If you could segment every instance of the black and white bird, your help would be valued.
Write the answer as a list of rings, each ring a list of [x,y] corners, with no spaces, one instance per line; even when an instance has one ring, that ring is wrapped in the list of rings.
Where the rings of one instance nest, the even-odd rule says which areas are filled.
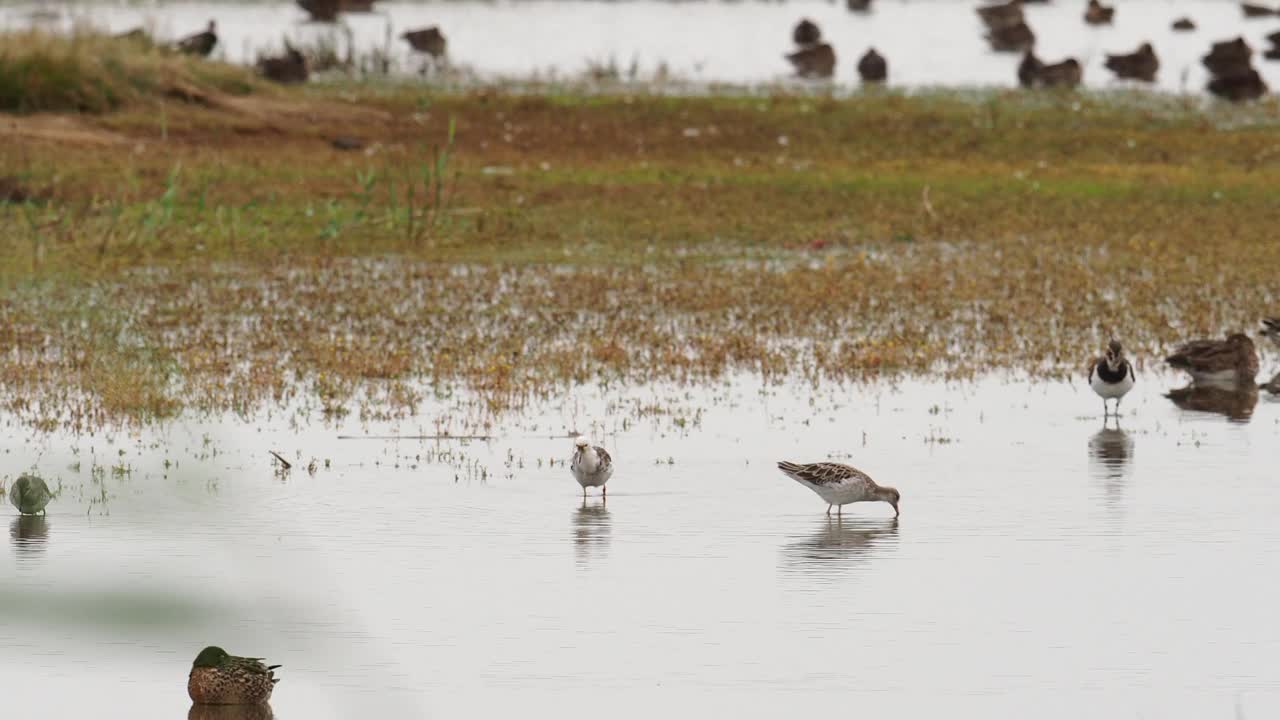
[[[600,487],[602,496],[607,496],[606,482],[610,479],[613,471],[613,465],[610,454],[600,446],[592,446],[587,438],[580,436],[575,440],[575,449],[570,461],[570,469],[574,477],[583,488],[583,496],[586,497],[588,487]]]
[[[1262,321],[1264,328],[1261,334],[1269,339],[1278,346],[1280,346],[1280,316],[1267,318]]]
[[[842,505],[859,502],[886,502],[894,508],[896,518],[899,513],[900,492],[894,488],[880,486],[865,473],[848,465],[830,462],[799,464],[781,460],[777,465],[782,472],[819,495],[828,505],[827,514],[830,515],[831,506],[837,506],[837,514],[841,514]]]
[[[1114,398],[1116,402],[1115,415],[1119,416],[1118,411],[1121,399],[1132,389],[1135,383],[1135,375],[1132,366],[1124,357],[1121,342],[1112,339],[1103,356],[1095,360],[1090,370],[1089,383],[1094,392],[1104,400],[1104,419],[1108,414],[1107,401]]]

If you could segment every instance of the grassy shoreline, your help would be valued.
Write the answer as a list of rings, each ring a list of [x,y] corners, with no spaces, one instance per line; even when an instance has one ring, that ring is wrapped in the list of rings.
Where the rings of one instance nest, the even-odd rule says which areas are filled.
[[[1163,96],[1104,93],[865,93],[844,98],[786,95],[531,94],[490,87],[452,93],[407,86],[333,84],[192,103],[170,99],[92,116],[9,116],[0,121],[2,178],[33,200],[0,205],[0,395],[6,408],[39,425],[87,427],[107,419],[158,420],[188,410],[252,412],[303,395],[327,416],[352,411],[354,399],[374,387],[381,412],[412,412],[424,387],[475,389],[494,411],[578,381],[708,380],[731,370],[818,380],[1011,369],[1048,377],[1076,371],[1111,331],[1149,356],[1188,336],[1256,326],[1258,316],[1276,313],[1280,169],[1276,103],[1230,108]],[[362,149],[342,152],[330,144],[338,136],[360,138]]]

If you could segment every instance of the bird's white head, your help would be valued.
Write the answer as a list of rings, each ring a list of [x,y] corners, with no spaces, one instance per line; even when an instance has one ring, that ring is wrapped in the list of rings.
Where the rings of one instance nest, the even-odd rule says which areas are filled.
[[[590,443],[588,439],[584,436],[578,436],[575,440],[575,447],[579,449],[585,449],[589,447]]]

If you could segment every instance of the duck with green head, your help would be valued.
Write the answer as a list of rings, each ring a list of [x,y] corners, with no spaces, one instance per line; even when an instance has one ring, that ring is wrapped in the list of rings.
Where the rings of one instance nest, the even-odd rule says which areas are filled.
[[[189,697],[197,704],[223,705],[264,703],[269,700],[274,686],[278,679],[274,677],[274,669],[281,665],[267,666],[258,658],[232,656],[220,647],[210,646],[200,652],[193,664],[188,683]]]
[[[52,498],[52,493],[44,480],[34,474],[24,474],[17,479],[9,490],[10,501],[19,512],[24,515],[34,515],[43,512]]]

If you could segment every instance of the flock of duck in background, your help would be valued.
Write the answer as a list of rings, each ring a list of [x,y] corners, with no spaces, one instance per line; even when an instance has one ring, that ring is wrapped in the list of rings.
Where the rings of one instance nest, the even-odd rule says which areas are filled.
[[[1044,3],[1050,0],[1009,0],[1003,3],[978,6],[975,10],[987,29],[985,37],[994,52],[1023,53],[1017,69],[1018,84],[1026,88],[1077,87],[1083,79],[1082,66],[1076,58],[1068,58],[1052,63],[1043,62],[1034,54],[1035,34],[1027,23],[1023,10],[1023,4]],[[1213,95],[1234,101],[1255,99],[1267,93],[1267,86],[1252,64],[1252,49],[1241,36],[1233,40],[1214,43],[1202,61],[1212,76],[1207,88]],[[831,44],[822,41],[820,29],[810,19],[803,19],[793,29],[793,40],[799,49],[785,56],[801,78],[832,78],[836,65],[836,54]],[[1105,66],[1119,78],[1152,83],[1159,69],[1159,60],[1150,42],[1145,42],[1133,53],[1107,55]],[[888,62],[873,47],[858,60],[857,71],[863,83],[882,83],[888,79]],[[1098,0],[1087,0],[1083,23],[1094,26],[1112,24],[1116,8],[1102,5]],[[1280,16],[1280,10],[1243,2],[1242,8],[1245,18]],[[1262,53],[1267,60],[1280,60],[1280,30],[1266,36],[1272,47]],[[1195,22],[1186,16],[1172,21],[1172,30],[1189,33],[1196,29]],[[868,12],[871,0],[847,0],[848,8],[856,12]]]
[[[1033,53],[1036,38],[1023,13],[1024,4],[1046,3],[1050,0],[1009,0],[1003,3],[982,5],[975,9],[987,29],[985,37],[995,52],[1023,53],[1016,75],[1021,86],[1029,88],[1074,88],[1082,82],[1083,70],[1079,60],[1070,57],[1050,64],[1042,61]],[[1201,61],[1212,75],[1207,90],[1216,96],[1234,101],[1256,99],[1269,92],[1266,84],[1252,64],[1253,50],[1241,36],[1231,40],[1215,42]],[[785,56],[800,78],[827,79],[834,75],[837,59],[833,45],[824,41],[819,27],[810,19],[802,19],[793,29],[792,38],[798,49]],[[1151,44],[1147,41],[1131,54],[1108,54],[1104,65],[1120,79],[1153,82],[1161,64]],[[257,68],[266,78],[283,83],[303,83],[311,76],[308,58],[286,41],[284,55],[259,59]],[[314,22],[334,22],[344,13],[371,12],[375,0],[296,0]],[[430,57],[433,62],[445,61],[448,41],[437,25],[405,32],[399,36],[414,50]],[[888,60],[872,47],[861,56],[856,67],[863,83],[882,83],[888,80]],[[205,31],[179,40],[174,47],[186,53],[208,56],[218,42],[214,20]],[[1091,26],[1112,24],[1116,8],[1102,5],[1098,0],[1088,0],[1082,21]],[[1244,18],[1280,17],[1280,9],[1242,2]],[[1261,53],[1267,60],[1280,60],[1280,29],[1266,37],[1271,46]],[[1194,20],[1183,16],[1170,23],[1173,30],[1187,33],[1197,29]],[[850,11],[863,13],[871,10],[871,0],[845,0]],[[137,36],[146,32],[138,28],[124,35]]]

